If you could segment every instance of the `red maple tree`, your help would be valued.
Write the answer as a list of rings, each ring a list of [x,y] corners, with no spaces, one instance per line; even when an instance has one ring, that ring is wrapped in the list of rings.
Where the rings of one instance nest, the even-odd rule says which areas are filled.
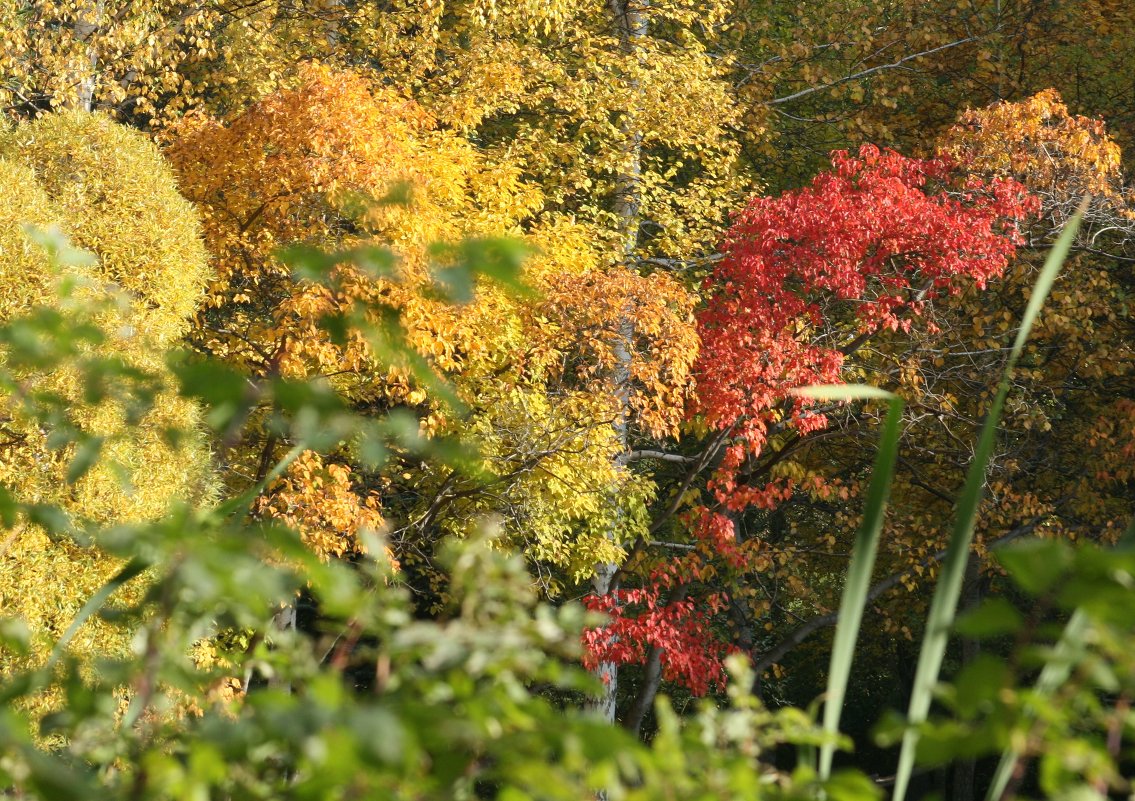
[[[687,516],[692,548],[678,558],[652,563],[639,590],[621,589],[587,604],[610,615],[610,625],[586,634],[587,662],[642,663],[648,646],[663,648],[663,675],[701,694],[723,679],[719,660],[728,649],[711,631],[710,620],[723,603],[723,579],[761,570],[761,548],[736,541],[732,516],[752,507],[773,509],[801,489],[788,477],[751,483],[744,478],[745,466],[762,453],[774,421],[803,435],[825,428],[829,421],[810,401],[792,394],[806,385],[840,383],[844,359],[878,330],[910,331],[936,293],[957,291],[967,280],[981,286],[1001,275],[1022,240],[1021,226],[1039,207],[1024,186],[1013,180],[984,181],[963,174],[947,160],[910,158],[866,144],[854,156],[843,150],[832,154],[832,169],[819,174],[809,186],[774,197],[757,197],[736,216],[723,244],[723,259],[705,283],[708,300],[698,320],[702,346],[696,370],[697,398],[692,413],[701,416],[709,430],[725,435],[724,454],[707,485],[712,503]],[[678,601],[664,599],[674,587],[684,587]],[[695,600],[688,591],[693,583],[705,589]],[[803,489],[822,492],[820,484]]]

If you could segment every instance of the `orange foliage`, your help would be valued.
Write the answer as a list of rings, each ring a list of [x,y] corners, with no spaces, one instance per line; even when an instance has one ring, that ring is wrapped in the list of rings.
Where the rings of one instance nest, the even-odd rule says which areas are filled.
[[[1057,91],[1049,88],[1017,103],[1001,102],[985,108],[967,110],[943,137],[939,146],[939,154],[955,159],[966,171],[985,176],[1010,177],[1019,181],[1041,197],[1046,213],[1075,203],[1086,194],[1096,195],[1119,209],[1127,205],[1122,183],[1119,147],[1109,138],[1104,121],[1070,114]]]
[[[336,557],[366,551],[357,534],[363,530],[380,531],[384,523],[379,508],[379,497],[371,492],[362,497],[352,488],[351,471],[347,466],[327,463],[318,453],[304,451],[289,467],[285,474],[270,484],[265,493],[257,502],[256,511],[262,516],[278,520],[297,530],[306,545],[323,558]]]
[[[207,241],[216,256],[217,272],[193,337],[195,346],[253,375],[323,377],[351,402],[380,409],[401,403],[421,411],[423,429],[481,440],[491,470],[510,477],[520,494],[508,503],[506,529],[555,553],[554,561],[570,565],[611,561],[621,554],[616,544],[605,543],[593,559],[576,558],[598,546],[594,522],[605,513],[595,502],[614,488],[623,505],[642,500],[627,488],[631,473],[610,461],[616,400],[626,400],[631,426],[650,436],[674,435],[682,421],[698,342],[693,323],[693,297],[674,279],[661,275],[645,277],[605,259],[603,231],[563,215],[543,213],[544,197],[510,163],[494,162],[457,135],[440,130],[419,105],[358,75],[309,65],[294,88],[272,94],[226,121],[195,115],[172,130],[168,150],[188,196],[202,206]],[[431,244],[501,234],[523,239],[537,251],[525,265],[523,279],[541,294],[536,300],[520,299],[486,283],[461,307],[429,296],[438,255]],[[382,361],[359,334],[337,343],[323,330],[322,319],[359,305],[379,313],[397,310],[409,344],[451,380],[474,413],[469,421],[450,420],[424,388],[415,384],[401,367]],[[275,253],[299,242],[332,249],[377,245],[398,257],[387,273],[356,260],[337,264],[327,285],[296,279]],[[519,472],[530,444],[522,440],[538,431],[556,431],[560,443]],[[552,488],[523,476],[549,462],[573,482]],[[416,496],[428,505],[430,495],[457,491],[427,475],[415,478]],[[346,532],[322,521],[314,529],[327,532],[320,553],[336,554]],[[412,187],[408,203],[373,203],[400,182]],[[625,382],[611,369],[623,347],[633,355]],[[249,464],[257,459],[247,450],[234,458]],[[462,486],[460,498],[472,498],[476,490]],[[450,504],[447,512],[460,518],[459,504]],[[629,511],[621,520],[640,520]]]
[[[697,357],[699,342],[693,320],[694,297],[668,275],[659,273],[644,277],[621,268],[593,271],[580,276],[551,276],[547,284],[547,313],[558,318],[569,341],[575,341],[575,373],[595,391],[609,393],[624,392],[632,418],[643,432],[655,438],[677,435],[692,388],[691,370]],[[630,356],[627,379],[615,387],[620,348],[626,348]]]
[[[304,69],[298,88],[273,94],[227,122],[201,115],[189,117],[172,131],[168,154],[180,174],[183,191],[203,208],[207,241],[216,257],[216,280],[211,284],[197,334],[200,347],[257,372],[277,371],[292,376],[369,371],[368,353],[360,339],[343,349],[332,345],[318,325],[323,316],[359,300],[401,308],[420,345],[438,360],[440,369],[453,369],[463,346],[456,313],[444,304],[421,303],[419,288],[426,280],[426,246],[431,242],[478,232],[478,225],[508,226],[515,214],[524,213],[535,200],[510,171],[482,168],[468,144],[436,131],[429,116],[417,104],[358,75],[311,66]],[[280,247],[300,242],[330,247],[349,245],[374,236],[393,246],[402,258],[398,282],[378,280],[357,266],[341,265],[336,269],[337,291],[310,283],[297,283],[275,254]],[[372,203],[403,181],[413,185],[413,199],[409,205]]]

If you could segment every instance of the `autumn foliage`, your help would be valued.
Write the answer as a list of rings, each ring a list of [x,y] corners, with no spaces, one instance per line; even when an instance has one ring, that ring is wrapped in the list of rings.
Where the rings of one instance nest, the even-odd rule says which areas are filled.
[[[177,191],[171,170],[151,141],[100,114],[69,112],[47,116],[0,132],[0,254],[0,321],[10,321],[42,305],[57,311],[80,299],[102,309],[97,320],[113,332],[89,354],[171,379],[164,362],[170,348],[186,333],[209,272],[196,211]],[[150,408],[141,408],[114,393],[122,379],[108,377],[104,390],[86,389],[84,372],[68,366],[49,371],[23,367],[19,375],[24,392],[57,395],[80,434],[99,444],[98,458],[85,473],[72,477],[69,468],[78,446],[27,415],[20,398],[0,395],[0,483],[36,503],[56,506],[72,525],[111,525],[160,519],[174,504],[212,499],[216,483],[199,407],[163,387]],[[22,522],[8,534],[0,551],[0,609],[25,615],[39,635],[62,632],[94,592],[123,566],[120,560],[87,543],[56,535],[33,522]],[[72,650],[84,659],[122,653],[129,643],[130,630],[98,617],[82,628]],[[54,265],[26,227],[60,230],[95,257],[90,265]],[[31,658],[42,662],[51,643],[38,637]],[[76,295],[68,301],[58,294],[64,283],[74,283]],[[11,668],[14,654],[4,651],[0,664]],[[170,431],[183,432],[176,445]]]
[[[588,596],[584,601],[589,610],[607,615],[612,620],[609,626],[587,630],[583,638],[585,666],[592,669],[601,662],[608,661],[618,664],[642,664],[646,662],[648,649],[659,649],[663,679],[683,685],[697,696],[724,687],[726,677],[722,661],[730,648],[709,632],[711,615],[718,610],[720,599],[684,599],[668,601],[659,586],[649,588],[617,590],[603,596]]]
[[[362,498],[351,485],[349,468],[343,465],[329,464],[317,453],[305,450],[289,467],[285,474],[271,483],[256,503],[256,513],[266,518],[276,520],[297,530],[305,545],[324,558],[343,557],[365,550],[359,535],[364,531],[379,532],[383,526],[378,495],[371,493]]]
[[[748,505],[736,484],[731,475],[748,457],[760,455],[771,424],[787,416],[790,426],[803,434],[824,427],[825,418],[789,393],[805,385],[839,383],[843,360],[862,338],[882,329],[909,331],[929,299],[966,279],[980,286],[1001,274],[1021,239],[1020,226],[1036,208],[1036,201],[1014,180],[955,180],[946,161],[918,160],[865,145],[856,156],[834,153],[832,170],[818,176],[809,187],[774,198],[757,198],[739,214],[725,240],[725,258],[706,287],[713,293],[698,322],[704,343],[697,370],[699,397],[697,408],[712,430],[730,430],[731,440],[716,484],[720,500],[736,508]]]
[[[808,187],[775,198],[757,197],[738,215],[724,241],[724,258],[705,285],[711,296],[698,321],[702,344],[696,369],[697,399],[693,410],[710,430],[723,436],[723,457],[708,484],[713,506],[688,518],[695,537],[690,551],[654,567],[643,590],[617,592],[615,598],[590,601],[616,617],[606,639],[597,631],[589,643],[613,661],[642,660],[643,642],[667,648],[663,662],[670,674],[688,677],[676,665],[701,664],[700,676],[723,648],[700,616],[719,602],[712,593],[694,608],[686,598],[670,605],[658,599],[663,588],[762,571],[771,557],[758,538],[738,544],[731,517],[752,508],[773,509],[801,490],[829,498],[837,491],[820,476],[779,476],[753,481],[746,476],[747,466],[762,454],[771,430],[791,430],[802,437],[826,427],[826,416],[792,392],[807,385],[841,383],[843,362],[870,337],[882,331],[910,332],[936,296],[968,283],[981,287],[1002,274],[1022,239],[1022,227],[1039,205],[1021,184],[1010,179],[982,180],[957,174],[949,161],[914,159],[866,145],[856,156],[835,152],[830,171],[818,175]],[[701,679],[689,687],[705,692]]]
[[[1061,212],[1060,221],[1070,213],[1070,208],[1085,195],[1097,196],[1112,206],[1121,208],[1127,204],[1120,165],[1121,150],[1108,134],[1103,120],[1072,114],[1055,89],[1048,89],[1019,102],[1000,102],[986,108],[966,110],[938,143],[940,153],[976,175],[1014,178],[1039,197],[1048,213]]]
[[[725,655],[741,650],[761,666],[796,624],[832,615],[879,433],[880,409],[871,403],[816,402],[796,392],[811,384],[872,383],[904,398],[903,443],[876,565],[910,608],[876,595],[886,637],[913,637],[923,581],[934,572],[976,431],[1053,232],[1092,194],[1077,244],[1015,369],[973,546],[978,579],[993,543],[1026,530],[1050,538],[1112,537],[1130,506],[1135,428],[1135,342],[1130,321],[1135,200],[1122,171],[1130,86],[1084,58],[1094,37],[1127,54],[1122,2],[1070,4],[867,3],[766,4],[729,0],[445,0],[441,2],[52,0],[0,4],[0,324],[42,303],[58,309],[60,280],[105,305],[99,320],[113,334],[93,351],[169,381],[140,420],[117,402],[88,403],[69,368],[20,374],[21,390],[57,392],[101,458],[73,482],[66,471],[79,446],[21,414],[17,401],[0,395],[0,487],[94,528],[159,518],[173,505],[239,497],[267,537],[285,528],[317,556],[314,569],[356,571],[376,531],[420,617],[445,613],[455,593],[443,561],[448,541],[497,531],[494,547],[519,551],[535,574],[531,589],[557,605],[573,598],[608,618],[583,634],[583,664],[610,681],[607,709],[634,707],[653,677],[703,695],[723,688]],[[24,523],[0,547],[0,605],[25,615],[44,644],[121,565],[96,549]],[[365,419],[391,441],[348,435],[311,446],[272,404],[275,385],[314,387],[344,418]],[[197,403],[171,390],[179,365],[218,362],[244,393],[229,429],[210,431]],[[21,225],[58,229],[95,261],[59,272]],[[123,652],[127,633],[96,617],[71,646],[80,655]],[[641,666],[620,689],[613,666]],[[1069,32],[1044,40],[1045,25]]]

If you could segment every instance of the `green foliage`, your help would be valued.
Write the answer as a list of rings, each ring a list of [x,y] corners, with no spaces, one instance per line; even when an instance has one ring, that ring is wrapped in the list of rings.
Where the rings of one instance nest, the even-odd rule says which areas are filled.
[[[1016,794],[1026,767],[1035,766],[1032,791],[1049,798],[1104,798],[1108,793],[1131,792],[1126,765],[1132,756],[1128,740],[1132,725],[1129,702],[1135,683],[1130,624],[1135,598],[1131,591],[1135,560],[1130,534],[1117,548],[1074,547],[1055,541],[1034,541],[1005,547],[996,554],[1014,587],[1034,605],[1027,618],[1006,607],[1004,599],[989,599],[963,621],[965,630],[994,648],[1009,634],[1015,642],[1008,660],[985,653],[937,691],[944,711],[920,726],[919,762],[944,765],[954,759],[1003,754],[985,797],[991,801]],[[899,733],[886,726],[879,733],[886,740]],[[1068,622],[1061,628],[1054,621],[1066,618]]]

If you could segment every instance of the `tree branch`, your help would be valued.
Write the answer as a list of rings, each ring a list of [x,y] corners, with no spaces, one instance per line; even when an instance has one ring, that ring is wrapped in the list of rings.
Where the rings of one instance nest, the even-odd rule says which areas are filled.
[[[628,462],[649,459],[685,464],[697,461],[696,457],[692,457],[679,454],[653,450],[634,450],[628,451],[625,455],[625,461]]]
[[[860,71],[825,84],[809,87],[788,95],[765,101],[765,105],[777,105],[790,102],[814,93],[824,91],[833,87],[869,76],[875,73],[900,67],[910,61],[931,55],[938,52],[978,40],[981,36],[972,36],[933,48],[908,55],[891,63],[880,65]]]
[[[821,629],[837,625],[839,618],[839,610],[811,619],[791,632],[782,640],[759,657],[754,656],[754,670],[758,677],[813,634]],[[873,601],[900,583],[910,570],[904,570],[892,574],[871,587],[867,595],[867,601]],[[990,543],[990,547],[1006,543],[1032,532],[1044,519],[1039,517],[1014,529]],[[947,549],[942,549],[918,563],[924,566],[940,561],[947,555]]]

